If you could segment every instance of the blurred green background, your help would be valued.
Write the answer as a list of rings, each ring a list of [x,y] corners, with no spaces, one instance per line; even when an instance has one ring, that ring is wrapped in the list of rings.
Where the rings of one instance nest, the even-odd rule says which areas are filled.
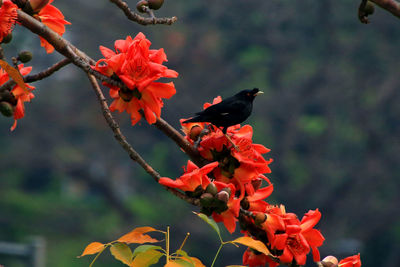
[[[274,158],[270,178],[276,187],[269,203],[284,203],[288,210],[301,216],[310,209],[319,208],[323,215],[318,227],[327,239],[321,250],[322,257],[331,254],[342,257],[361,252],[363,266],[400,267],[400,193],[400,94],[399,67],[400,21],[379,8],[366,26],[357,20],[358,1],[301,0],[237,1],[184,0],[166,1],[156,16],[176,16],[180,19],[172,26],[141,26],[127,20],[119,9],[106,0],[69,1],[55,0],[55,4],[73,25],[67,27],[65,37],[95,60],[100,59],[99,44],[112,48],[114,41],[142,31],[152,42],[152,48],[165,48],[169,61],[166,66],[179,72],[180,76],[174,80],[178,93],[165,103],[161,116],[179,129],[179,118],[188,117],[217,95],[227,97],[244,88],[260,87],[266,94],[256,99],[253,114],[247,122],[254,127],[254,141],[273,149],[266,157]],[[86,245],[93,241],[108,242],[136,227],[146,225],[162,229],[171,226],[173,245],[177,248],[187,232],[191,233],[185,249],[209,266],[218,247],[218,239],[211,229],[190,212],[197,209],[168,193],[130,159],[114,139],[102,116],[98,102],[85,75],[74,66],[68,66],[48,79],[36,83],[35,98],[26,108],[26,114],[12,134],[8,129],[14,121],[0,117],[0,241],[26,242],[30,236],[43,236],[47,243],[47,266],[68,267],[89,265],[90,258],[76,259]],[[174,143],[145,121],[133,128],[126,114],[115,114],[128,140],[162,176],[175,177],[180,175],[187,158]],[[28,49],[34,52],[32,73],[36,73],[62,58],[55,53],[47,56],[39,44],[39,38],[16,25],[13,42],[3,46],[8,59],[19,51]],[[240,264],[244,248],[226,247],[216,265]],[[105,253],[94,266],[124,266]],[[24,266],[18,261],[0,254],[0,263],[8,267]],[[133,9],[137,1],[127,1]],[[225,239],[233,238],[225,232]]]

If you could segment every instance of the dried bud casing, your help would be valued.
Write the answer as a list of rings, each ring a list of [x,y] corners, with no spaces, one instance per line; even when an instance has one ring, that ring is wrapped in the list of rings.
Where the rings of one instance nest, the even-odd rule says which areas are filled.
[[[148,1],[144,0],[139,1],[136,5],[136,9],[139,11],[137,12],[144,13],[146,12],[146,9],[145,8],[149,6],[149,5]]]
[[[327,267],[337,267],[338,265],[338,261],[336,257],[332,256],[328,256],[324,258],[321,262],[322,266]]]

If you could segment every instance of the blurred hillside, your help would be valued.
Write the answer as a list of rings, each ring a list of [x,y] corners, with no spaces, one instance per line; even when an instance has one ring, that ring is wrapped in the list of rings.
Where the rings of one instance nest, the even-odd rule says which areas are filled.
[[[112,48],[114,41],[142,31],[152,42],[152,48],[164,48],[168,57],[168,67],[179,72],[180,76],[174,80],[178,93],[165,103],[161,116],[178,129],[180,118],[188,117],[217,95],[227,97],[244,88],[260,87],[266,94],[256,100],[253,114],[247,122],[254,127],[254,140],[272,149],[269,156],[273,158],[271,180],[276,188],[269,202],[285,204],[288,211],[296,212],[300,217],[310,209],[319,208],[323,216],[318,227],[327,239],[320,255],[348,256],[360,251],[364,267],[381,266],[400,267],[400,194],[400,89],[399,70],[400,20],[378,8],[367,26],[357,20],[358,1],[329,0],[209,1],[167,0],[156,16],[176,16],[180,19],[172,26],[141,26],[127,20],[119,9],[107,1],[56,0],[55,4],[73,25],[67,27],[66,38],[94,59],[100,59],[99,44]],[[187,231],[191,233],[186,249],[209,266],[218,247],[218,241],[212,230],[190,212],[193,208],[165,191],[132,161],[116,142],[101,113],[99,105],[86,77],[72,65],[36,84],[35,100],[26,105],[26,117],[19,121],[15,132],[8,132],[13,120],[0,116],[0,241],[25,241],[29,236],[40,235],[46,238],[48,246],[47,266],[89,266],[89,259],[76,259],[87,243],[94,241],[110,241],[137,226],[147,225],[164,229],[169,225],[173,228],[172,238],[179,245]],[[132,128],[127,114],[115,114],[128,140],[162,176],[178,177],[187,158],[171,141],[145,122]],[[61,59],[57,54],[47,56],[39,44],[39,38],[16,26],[13,43],[3,46],[8,59],[22,49],[34,51],[33,74]],[[244,248],[225,247],[217,265],[240,264]],[[123,266],[104,254],[95,266]],[[22,264],[0,256],[0,264],[12,267]],[[127,1],[133,8],[137,1]]]

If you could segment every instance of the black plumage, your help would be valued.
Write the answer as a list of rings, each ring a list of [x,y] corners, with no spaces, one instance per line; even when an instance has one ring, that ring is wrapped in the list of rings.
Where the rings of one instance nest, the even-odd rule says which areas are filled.
[[[226,135],[227,128],[234,125],[241,123],[247,119],[251,114],[254,100],[257,95],[262,93],[264,93],[257,88],[253,88],[255,89],[241,91],[235,95],[226,99],[219,103],[211,106],[200,112],[195,113],[196,116],[190,119],[184,121],[183,123],[194,122],[208,122],[218,127],[223,127],[222,131]]]

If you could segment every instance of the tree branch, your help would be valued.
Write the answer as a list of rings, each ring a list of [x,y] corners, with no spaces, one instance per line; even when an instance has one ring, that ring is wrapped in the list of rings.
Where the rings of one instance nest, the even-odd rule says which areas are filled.
[[[385,9],[391,13],[395,16],[399,18],[400,18],[400,3],[395,0],[369,0],[382,8]]]
[[[63,67],[71,63],[71,59],[65,58],[52,66],[36,74],[32,75],[23,76],[24,82],[28,83],[37,81],[48,77],[54,73],[55,72],[59,70]],[[0,93],[6,90],[10,91],[16,84],[14,80],[9,80],[1,86],[0,87]]]
[[[109,109],[108,105],[104,96],[96,79],[93,75],[88,74],[89,80],[93,88],[100,103],[103,115],[107,123],[113,132],[115,138],[118,142],[128,154],[132,160],[138,163],[157,183],[160,178],[160,175],[139,155],[127,141],[125,137],[122,133],[118,124],[114,119]],[[199,199],[191,198],[187,196],[183,193],[175,189],[163,186],[164,188],[176,196],[194,205],[200,206]]]
[[[127,3],[121,0],[109,0],[117,6],[122,10],[128,19],[138,23],[142,25],[148,25],[163,24],[170,25],[176,22],[177,21],[177,17],[165,18],[155,18],[157,17],[145,18],[143,17],[134,12],[132,12]]]

